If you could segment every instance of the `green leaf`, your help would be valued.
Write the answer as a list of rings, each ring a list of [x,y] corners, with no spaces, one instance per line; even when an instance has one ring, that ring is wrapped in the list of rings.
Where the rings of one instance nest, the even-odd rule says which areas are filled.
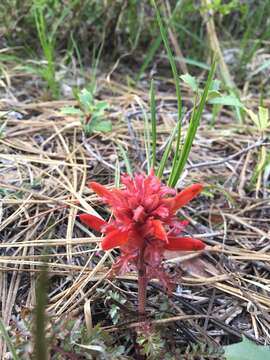
[[[105,101],[99,101],[95,103],[95,111],[103,111],[109,107],[109,104]]]
[[[93,97],[91,93],[86,89],[84,89],[79,93],[78,98],[80,103],[83,108],[84,111],[88,112],[93,102]]]
[[[207,101],[210,102],[210,100],[217,98],[220,98],[222,95],[219,91],[215,90],[210,90],[207,97]]]
[[[83,113],[80,109],[73,107],[63,107],[65,108],[61,108],[60,111],[62,114],[71,115],[82,115]]]
[[[137,82],[141,77],[145,70],[152,61],[156,53],[160,46],[162,41],[162,37],[158,36],[151,44],[147,50],[145,58],[143,63],[139,71],[135,81]],[[167,26],[170,27],[175,19],[179,13],[180,10],[183,5],[183,1],[177,1],[175,6],[167,23]],[[184,61],[188,62],[188,59],[181,58],[180,61]],[[192,61],[192,60],[193,59],[189,60]]]
[[[219,91],[220,87],[221,81],[217,79],[214,79],[211,84],[210,87],[210,91]]]
[[[215,59],[214,59],[202,94],[198,106],[194,107],[190,122],[181,152],[175,154],[176,161],[174,161],[171,173],[169,178],[168,185],[172,187],[175,187],[183,171],[187,161],[195,136],[199,126],[201,117],[205,106],[210,86],[213,80],[214,73],[216,68],[216,63]]]
[[[173,53],[170,47],[167,32],[157,6],[155,0],[151,0],[156,12],[156,16],[162,38],[167,54],[170,64],[174,80],[175,85],[175,89],[177,101],[177,127],[176,125],[177,135],[176,148],[175,155],[173,161],[173,166],[175,165],[178,157],[178,152],[180,151],[180,147],[182,135],[182,99],[180,85],[180,78],[178,74],[176,65]],[[172,141],[170,141],[174,139],[174,136],[172,136],[163,155],[158,171],[158,176],[161,177],[163,173],[166,162],[169,157],[172,145]]]
[[[92,122],[84,124],[82,121],[82,124],[83,130],[86,135],[91,135],[93,132],[93,126]]]
[[[260,130],[262,130],[263,131],[267,129],[269,125],[269,113],[268,109],[260,106],[259,109],[259,114]]]
[[[103,120],[96,122],[92,127],[93,130],[98,131],[104,132],[108,132],[112,131],[112,124],[110,120]]]
[[[199,91],[198,90],[198,85],[197,81],[195,77],[190,75],[191,74],[186,73],[186,74],[180,76],[181,79],[195,92]]]
[[[121,153],[122,158],[123,158],[128,175],[132,178],[133,176],[133,174],[129,158],[128,159],[128,155],[126,151],[120,143],[119,142],[118,147]]]
[[[173,130],[169,138],[164,152],[161,159],[157,173],[158,178],[162,178],[165,166],[170,154],[173,142],[177,131],[179,126],[180,126],[180,123],[178,123]]]
[[[184,62],[190,65],[191,65],[201,68],[205,70],[210,70],[210,66],[207,64],[190,58],[180,57],[182,58],[177,57],[177,60],[183,61]]]
[[[257,127],[259,130],[260,128],[260,124],[258,116],[251,110],[245,107],[244,106],[244,110],[249,116]]]
[[[177,101],[177,106],[178,122],[181,122],[182,114],[182,101],[179,78],[175,61],[173,53],[170,47],[166,28],[163,23],[160,13],[156,4],[155,0],[151,0],[151,2],[155,9],[156,15],[157,20],[161,35],[166,51],[170,64],[172,71],[175,84],[175,88]],[[179,132],[179,138],[181,134],[180,130]],[[182,130],[180,125],[179,129]]]
[[[151,80],[150,97],[151,119],[151,130],[152,150],[152,162],[151,166],[153,170],[155,168],[156,156],[156,152],[157,132],[157,126],[156,111],[156,107],[155,92],[154,83],[153,79]]]
[[[256,360],[265,360],[270,359],[270,347],[268,346],[260,346],[244,337],[242,341],[242,342],[224,347],[225,353],[225,359],[228,360]]]
[[[225,106],[233,106],[243,108],[243,104],[241,103],[237,97],[232,96],[228,95],[228,96],[215,97],[208,102],[211,104],[217,104]]]

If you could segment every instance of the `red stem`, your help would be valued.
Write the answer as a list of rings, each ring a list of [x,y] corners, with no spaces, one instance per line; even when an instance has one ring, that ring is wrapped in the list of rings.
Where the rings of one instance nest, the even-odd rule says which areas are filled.
[[[147,279],[146,277],[146,269],[144,261],[144,253],[145,247],[143,247],[140,251],[138,263],[138,308],[139,316],[145,316],[146,298]]]

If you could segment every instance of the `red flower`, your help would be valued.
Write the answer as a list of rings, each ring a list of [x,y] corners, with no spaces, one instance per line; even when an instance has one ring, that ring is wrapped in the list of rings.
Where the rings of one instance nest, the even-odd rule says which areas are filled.
[[[169,188],[161,183],[159,179],[152,172],[149,176],[137,175],[132,179],[126,175],[122,177],[123,190],[117,189],[108,190],[101,184],[94,182],[89,182],[89,187],[97,193],[102,199],[107,204],[111,207],[114,218],[108,222],[89,214],[80,214],[80,220],[95,230],[105,234],[101,246],[103,250],[109,250],[116,247],[120,247],[121,254],[116,263],[115,266],[120,272],[124,272],[131,268],[140,269],[142,256],[144,264],[147,280],[156,277],[167,284],[167,280],[162,267],[163,254],[165,250],[178,250],[191,251],[204,249],[205,245],[201,240],[180,236],[188,221],[180,221],[175,214],[177,210],[185,205],[200,193],[204,187],[200,184],[194,184],[188,187],[176,195],[175,190]]]

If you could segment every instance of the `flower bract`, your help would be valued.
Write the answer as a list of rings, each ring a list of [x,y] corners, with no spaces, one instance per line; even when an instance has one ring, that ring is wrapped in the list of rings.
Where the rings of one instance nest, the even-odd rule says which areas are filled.
[[[189,222],[179,220],[176,214],[177,210],[184,206],[200,193],[204,187],[200,184],[194,184],[186,188],[178,193],[173,189],[166,186],[152,173],[147,176],[139,174],[132,178],[126,175],[121,177],[123,189],[116,188],[109,190],[104,186],[96,182],[90,182],[89,187],[111,208],[113,216],[109,222],[90,214],[80,214],[80,220],[91,228],[104,234],[101,246],[103,250],[110,250],[119,246],[121,253],[116,262],[114,267],[118,272],[123,273],[129,270],[139,269],[139,259],[143,259],[147,280],[154,278],[159,278],[166,286],[167,278],[162,263],[165,251],[194,251],[203,250],[205,246],[201,240],[181,235]]]

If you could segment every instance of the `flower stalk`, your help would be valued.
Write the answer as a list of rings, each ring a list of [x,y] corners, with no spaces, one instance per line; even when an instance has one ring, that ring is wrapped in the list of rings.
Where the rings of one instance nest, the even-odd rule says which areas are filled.
[[[147,286],[146,267],[144,261],[144,252],[145,248],[141,248],[138,261],[138,312],[140,317],[145,315],[146,299]]]

